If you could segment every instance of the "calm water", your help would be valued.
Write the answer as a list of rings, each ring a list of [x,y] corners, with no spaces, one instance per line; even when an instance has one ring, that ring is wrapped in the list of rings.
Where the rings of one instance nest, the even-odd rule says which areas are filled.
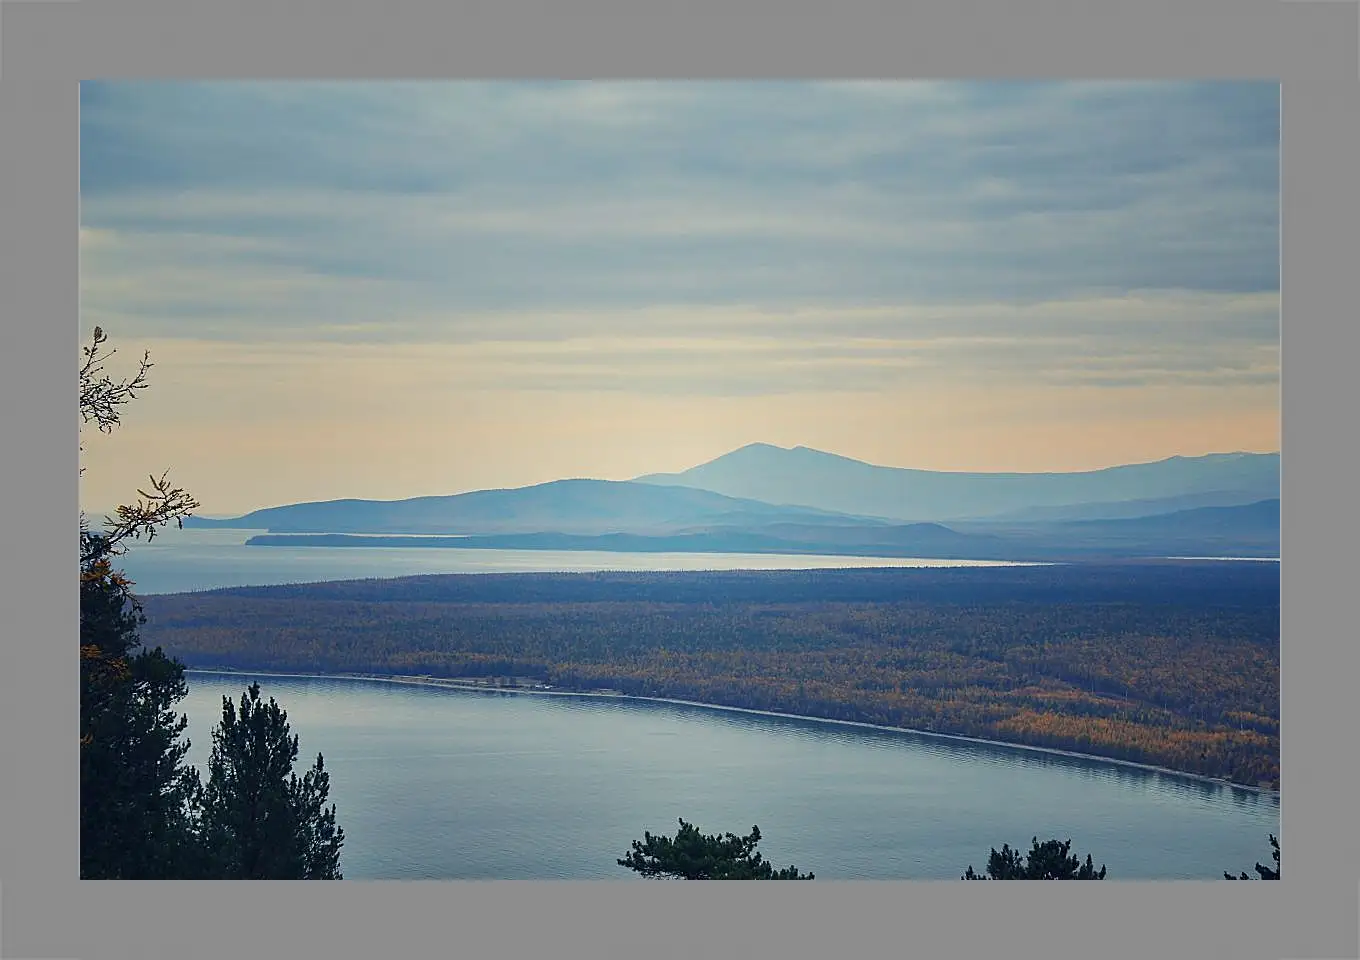
[[[1246,870],[1269,855],[1267,834],[1279,832],[1279,797],[1096,762],[855,727],[675,705],[613,699],[455,691],[377,681],[259,676],[263,692],[286,708],[306,759],[324,753],[340,821],[347,834],[342,870],[349,879],[629,879],[634,875],[614,863],[645,830],[673,833],[679,816],[710,832],[742,832],[758,823],[764,836],[760,849],[777,866],[793,863],[826,879],[957,879],[968,865],[984,868],[990,846],[1028,845],[1031,836],[1072,838],[1074,852],[1091,853],[1120,879],[1220,878],[1223,869]],[[251,677],[192,673],[182,710],[190,716],[191,761],[204,771],[223,695],[238,697]]]
[[[134,544],[118,564],[136,584],[135,591],[143,595],[194,591],[228,587],[448,573],[483,573],[664,570],[794,569],[901,566],[997,566],[995,562],[795,555],[653,553],[381,547],[245,547],[247,539],[266,530],[168,530],[158,534],[153,541]]]

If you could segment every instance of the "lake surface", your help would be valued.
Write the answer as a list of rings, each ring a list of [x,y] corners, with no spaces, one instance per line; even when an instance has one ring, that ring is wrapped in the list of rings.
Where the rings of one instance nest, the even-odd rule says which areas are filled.
[[[1008,564],[991,561],[974,561],[799,555],[659,553],[620,553],[597,551],[506,550],[403,547],[246,547],[245,540],[265,530],[169,529],[147,542],[134,543],[117,564],[135,583],[135,592],[141,595],[185,592],[231,587],[453,573],[474,573],[800,569],[903,566],[919,567],[1003,566]]]
[[[708,833],[762,829],[761,852],[778,867],[793,864],[824,879],[957,879],[970,864],[984,870],[990,847],[1006,842],[1028,850],[1031,837],[1073,839],[1073,852],[1107,864],[1111,879],[1215,879],[1269,860],[1268,833],[1279,834],[1279,796],[1093,761],[837,724],[623,699],[461,691],[369,680],[260,676],[263,695],[279,700],[301,740],[299,770],[323,752],[346,841],[341,866],[348,879],[631,879],[635,875],[615,863],[645,831],[674,834],[680,816]],[[194,673],[180,709],[190,717],[191,761],[204,773],[223,696],[239,697],[251,676]]]

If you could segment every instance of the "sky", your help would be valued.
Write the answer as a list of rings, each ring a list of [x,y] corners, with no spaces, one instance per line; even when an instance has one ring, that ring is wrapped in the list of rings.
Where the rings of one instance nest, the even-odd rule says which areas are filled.
[[[108,372],[127,376],[150,350],[151,380],[112,435],[84,435],[82,507],[105,512],[164,469],[214,516],[304,500],[426,496],[576,477],[615,479],[686,469],[751,442],[808,446],[875,463],[935,470],[1069,471],[1190,454],[1279,450],[1279,89],[1277,83],[799,82],[118,82],[81,84],[81,341],[99,324],[117,349]]]

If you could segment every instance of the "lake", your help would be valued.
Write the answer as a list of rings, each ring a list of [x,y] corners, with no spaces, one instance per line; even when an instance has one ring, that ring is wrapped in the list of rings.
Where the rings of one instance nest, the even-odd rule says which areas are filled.
[[[1213,879],[1269,861],[1268,833],[1279,834],[1279,796],[1083,759],[855,726],[626,699],[461,691],[375,680],[259,676],[263,693],[280,701],[301,741],[299,769],[323,752],[346,841],[341,867],[347,879],[631,879],[635,875],[614,863],[644,831],[673,834],[681,816],[707,833],[762,829],[761,852],[778,867],[793,864],[824,879],[957,879],[969,865],[984,869],[990,847],[1007,842],[1028,849],[1031,837],[1073,839],[1073,852],[1107,864],[1111,879]],[[221,696],[239,697],[251,676],[193,673],[181,709],[190,717],[191,761],[206,775],[211,729],[220,717]]]
[[[198,591],[218,588],[450,573],[475,573],[793,569],[879,567],[948,567],[1009,565],[992,561],[981,561],[798,555],[667,553],[621,553],[592,551],[467,549],[400,547],[246,547],[244,541],[264,530],[172,529],[161,532],[150,542],[135,543],[117,563],[135,583],[135,591],[142,595]]]

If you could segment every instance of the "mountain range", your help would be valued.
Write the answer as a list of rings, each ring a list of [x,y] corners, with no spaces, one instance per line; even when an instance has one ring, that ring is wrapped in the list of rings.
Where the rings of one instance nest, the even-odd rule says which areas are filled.
[[[640,475],[634,482],[697,488],[770,503],[811,506],[826,510],[855,512],[907,522],[948,522],[952,520],[992,518],[1011,513],[1057,508],[1055,519],[1064,518],[1062,511],[1100,503],[1120,514],[1116,505],[1148,500],[1146,515],[1197,506],[1232,506],[1280,497],[1279,454],[1233,453],[1186,457],[1073,473],[977,473],[932,471],[880,466],[801,446],[788,449],[756,442],[680,473]],[[1097,509],[1087,520],[1106,516]],[[1202,498],[1193,504],[1184,498]]]
[[[743,526],[775,522],[862,524],[872,525],[885,522],[874,518],[807,507],[785,507],[689,487],[669,487],[620,481],[570,478],[521,488],[482,490],[452,495],[381,501],[352,499],[302,503],[258,510],[236,518],[217,520],[193,518],[185,526],[265,529],[275,533],[350,533],[482,535],[550,532],[589,535],[605,533],[658,534],[673,533],[703,525]]]
[[[522,487],[392,501],[344,500],[290,504],[226,519],[188,518],[185,526],[267,530],[248,542],[258,545],[386,545],[528,549],[849,554],[964,559],[1048,559],[1069,557],[1200,555],[1279,556],[1279,454],[1236,453],[1186,457],[1073,473],[956,473],[879,466],[808,448],[752,444],[681,473],[645,475],[630,481],[569,479]]]

